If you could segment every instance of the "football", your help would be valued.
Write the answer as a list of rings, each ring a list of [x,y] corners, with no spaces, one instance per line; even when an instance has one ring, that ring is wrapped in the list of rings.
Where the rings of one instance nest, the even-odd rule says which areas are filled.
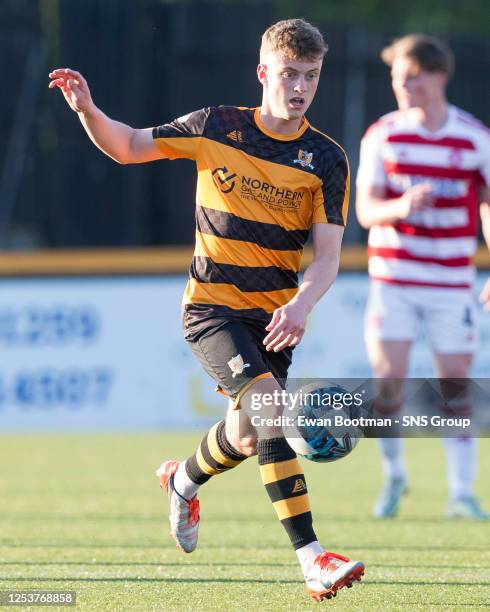
[[[344,403],[344,398],[352,397],[345,389],[337,385],[320,387],[301,390],[301,402],[288,410],[288,418],[283,427],[284,434],[290,446],[298,455],[315,462],[332,462],[347,456],[356,446],[363,434],[360,428],[351,424],[350,411]]]

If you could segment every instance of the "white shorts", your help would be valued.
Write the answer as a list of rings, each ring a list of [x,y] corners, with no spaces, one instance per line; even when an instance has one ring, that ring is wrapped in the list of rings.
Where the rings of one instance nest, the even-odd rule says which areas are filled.
[[[396,285],[377,281],[371,281],[365,317],[365,340],[415,340],[422,327],[433,351],[443,354],[472,354],[477,350],[479,330],[476,298],[470,289],[453,289]]]

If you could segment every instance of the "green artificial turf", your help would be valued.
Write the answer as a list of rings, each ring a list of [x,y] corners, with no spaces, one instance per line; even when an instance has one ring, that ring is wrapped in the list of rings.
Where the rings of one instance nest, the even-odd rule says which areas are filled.
[[[164,458],[184,458],[193,452],[201,436],[163,433],[159,435],[4,435],[0,437],[0,589],[76,590],[79,610],[254,610],[318,610],[323,607],[338,610],[480,610],[490,605],[490,523],[445,520],[446,484],[442,443],[438,440],[409,440],[407,446],[411,488],[397,519],[379,522],[371,517],[371,505],[381,483],[380,467],[374,440],[363,440],[350,456],[336,463],[320,465],[304,461],[317,533],[325,548],[365,561],[366,573],[363,583],[340,591],[335,599],[317,604],[307,598],[295,555],[260,482],[256,459],[252,458],[231,472],[216,477],[201,489],[201,530],[198,550],[187,556],[176,549],[168,534],[167,501],[153,473]],[[490,439],[480,441],[480,461],[477,493],[490,507]]]

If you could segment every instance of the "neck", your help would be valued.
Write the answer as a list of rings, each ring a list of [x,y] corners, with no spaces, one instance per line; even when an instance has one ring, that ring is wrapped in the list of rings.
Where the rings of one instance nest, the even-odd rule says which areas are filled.
[[[260,109],[260,119],[267,129],[275,133],[283,135],[288,135],[293,134],[298,131],[303,121],[303,117],[292,119],[285,119],[274,116],[264,103]]]
[[[438,99],[430,102],[427,106],[414,108],[414,113],[422,126],[429,131],[435,132],[442,128],[447,119],[448,113],[448,102],[444,99]]]

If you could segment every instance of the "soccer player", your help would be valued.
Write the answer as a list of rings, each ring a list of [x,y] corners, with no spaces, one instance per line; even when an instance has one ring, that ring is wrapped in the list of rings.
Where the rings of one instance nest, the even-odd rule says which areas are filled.
[[[317,600],[333,597],[338,589],[362,578],[364,564],[324,550],[314,531],[305,479],[295,454],[285,440],[280,427],[252,428],[250,419],[252,395],[280,392],[290,366],[293,349],[302,339],[308,314],[336,278],[349,194],[349,168],[345,153],[337,143],[311,126],[304,116],[314,97],[327,47],[318,29],[301,19],[290,19],[271,26],[263,35],[257,74],[263,89],[262,105],[258,108],[222,107],[204,108],[156,128],[134,129],[107,117],[94,105],[84,76],[70,69],[52,70],[50,88],[59,87],[71,108],[76,111],[89,137],[102,151],[120,163],[138,163],[161,159],[190,158],[197,164],[196,244],[183,303],[184,334],[197,358],[230,401],[226,418],[212,427],[187,461],[164,461],[157,474],[170,499],[171,533],[182,551],[192,552],[197,545],[199,518],[198,488],[212,477],[237,466],[248,457],[257,454],[262,482],[297,554],[310,596]],[[311,228],[314,256],[299,286],[297,277],[305,241]],[[261,416],[279,416],[285,408],[280,405],[261,410]]]
[[[477,343],[477,314],[473,291],[474,270],[472,260],[476,247],[478,203],[486,242],[490,247],[490,139],[488,129],[469,114],[447,102],[445,88],[453,72],[453,55],[439,39],[411,33],[382,50],[381,59],[391,67],[392,86],[399,109],[382,117],[368,129],[361,143],[360,165],[357,177],[357,214],[362,227],[370,229],[368,243],[370,290],[365,319],[365,338],[369,359],[375,375],[391,384],[391,404],[383,407],[386,412],[397,410],[402,400],[400,385],[394,382],[407,375],[410,350],[420,322],[424,321],[438,376],[442,378],[467,378]],[[489,518],[474,496],[473,487],[477,461],[477,441],[473,437],[445,439],[449,488],[448,517]],[[399,438],[380,439],[386,484],[373,510],[379,518],[392,517],[397,513],[402,495],[407,487],[403,440]],[[490,281],[480,295],[487,308],[490,304]],[[460,412],[470,407],[459,406]]]

